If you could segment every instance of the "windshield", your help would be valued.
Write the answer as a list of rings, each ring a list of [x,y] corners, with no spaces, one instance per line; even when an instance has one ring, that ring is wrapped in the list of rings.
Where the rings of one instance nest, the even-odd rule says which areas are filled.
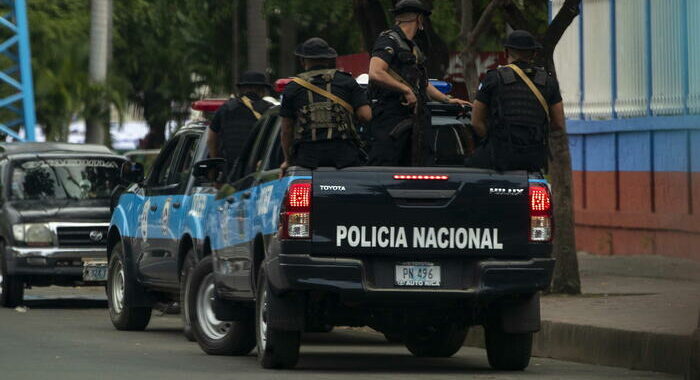
[[[119,160],[104,158],[45,158],[14,162],[11,179],[11,192],[10,199],[15,200],[47,200],[51,199],[66,200],[109,199],[112,190],[119,180]]]

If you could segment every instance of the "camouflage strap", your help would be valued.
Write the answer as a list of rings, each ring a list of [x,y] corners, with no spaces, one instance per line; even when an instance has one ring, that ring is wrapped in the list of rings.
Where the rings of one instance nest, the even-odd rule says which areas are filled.
[[[516,64],[510,64],[505,66],[513,70],[524,82],[529,88],[535,96],[543,108],[546,114],[548,122],[550,119],[549,106],[540,90],[536,86],[532,81]]]
[[[243,104],[251,111],[258,120],[260,119],[262,115],[254,109],[254,108],[250,99],[246,96],[242,96],[240,99]]]
[[[310,91],[322,96],[338,104],[344,108],[352,115],[354,112],[354,108],[348,102],[337,96],[328,91],[316,86],[305,80],[297,77],[293,77],[292,81],[305,88]]]

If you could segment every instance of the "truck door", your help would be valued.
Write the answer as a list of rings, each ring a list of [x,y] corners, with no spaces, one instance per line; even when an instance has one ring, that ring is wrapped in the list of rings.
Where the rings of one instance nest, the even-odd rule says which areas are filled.
[[[248,154],[244,154],[239,162],[239,172],[240,178],[232,183],[232,187],[236,189],[236,193],[229,196],[222,210],[225,219],[222,223],[224,247],[221,251],[221,257],[228,262],[227,267],[231,270],[220,278],[226,288],[242,294],[252,294],[252,288],[250,272],[252,267],[253,244],[257,231],[255,224],[256,210],[259,200],[260,188],[256,186],[259,182],[260,174],[264,172],[264,163],[270,149],[270,141],[278,132],[278,124],[276,115],[272,115],[260,121],[259,132],[254,140],[250,141],[252,148]]]
[[[181,141],[180,136],[176,136],[168,142],[159,155],[148,178],[145,188],[145,198],[140,220],[140,227],[144,233],[140,233],[141,249],[137,254],[139,273],[144,281],[154,283],[163,283],[167,282],[163,269],[172,258],[168,257],[169,252],[164,249],[167,232],[162,223],[163,217],[169,217],[173,193],[177,191],[177,184],[172,182],[173,167],[176,160],[178,146]],[[169,210],[163,214],[164,209]]]
[[[178,260],[178,251],[183,231],[186,214],[189,207],[190,197],[186,195],[190,179],[190,173],[196,154],[201,134],[194,132],[183,135],[178,150],[169,182],[176,187],[172,193],[167,196],[160,212],[159,225],[164,236],[163,240],[159,241],[158,249],[163,251],[164,259],[160,268],[162,272],[162,279],[171,284],[179,283]]]

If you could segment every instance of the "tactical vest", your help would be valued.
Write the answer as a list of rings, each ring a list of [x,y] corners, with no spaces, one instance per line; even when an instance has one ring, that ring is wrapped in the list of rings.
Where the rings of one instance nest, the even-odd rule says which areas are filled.
[[[395,29],[389,29],[382,32],[379,36],[386,36],[395,42],[399,48],[396,54],[398,65],[390,65],[390,70],[403,79],[403,82],[418,92],[423,100],[427,100],[427,95],[426,91],[427,85],[427,72],[425,68],[425,64],[426,58],[418,46],[414,43],[413,49],[409,44]],[[372,92],[376,91],[373,87]]]
[[[223,115],[222,126],[220,133],[221,139],[221,149],[226,159],[232,163],[238,158],[250,133],[258,119],[248,107],[247,107],[238,99],[233,99],[225,104],[226,109]],[[258,99],[252,102],[252,106],[257,112],[261,114],[271,107],[270,103],[262,99]]]
[[[546,113],[534,94],[512,69],[506,67],[502,67],[497,70],[498,80],[498,87],[493,99],[489,129],[489,138],[493,152],[493,160],[500,169],[513,164],[499,165],[498,162],[507,162],[514,158],[527,156],[529,162],[525,167],[538,168],[546,167],[548,148],[548,137],[549,123]],[[533,68],[534,76],[528,73],[528,75],[542,93],[547,80],[547,73],[541,68]]]
[[[338,139],[347,139],[352,138],[355,134],[353,120],[353,115],[341,105],[328,99],[323,97],[321,101],[316,101],[314,92],[307,89],[308,103],[299,110],[295,132],[295,142],[301,142],[318,141]],[[327,70],[317,70],[299,74],[298,77],[320,88],[332,93],[332,83],[337,70],[333,69]],[[316,81],[311,81],[320,77],[324,83],[321,84]],[[315,95],[320,98],[320,95]]]

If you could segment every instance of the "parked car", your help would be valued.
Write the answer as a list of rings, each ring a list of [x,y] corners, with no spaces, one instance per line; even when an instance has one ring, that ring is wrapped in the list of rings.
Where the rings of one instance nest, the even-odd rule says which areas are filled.
[[[13,143],[0,145],[0,171],[2,186],[0,192],[0,281],[1,285],[0,303],[7,308],[22,304],[25,287],[57,285],[67,286],[101,284],[106,280],[106,249],[110,194],[120,181],[119,170],[125,159],[101,145],[54,143]]]

